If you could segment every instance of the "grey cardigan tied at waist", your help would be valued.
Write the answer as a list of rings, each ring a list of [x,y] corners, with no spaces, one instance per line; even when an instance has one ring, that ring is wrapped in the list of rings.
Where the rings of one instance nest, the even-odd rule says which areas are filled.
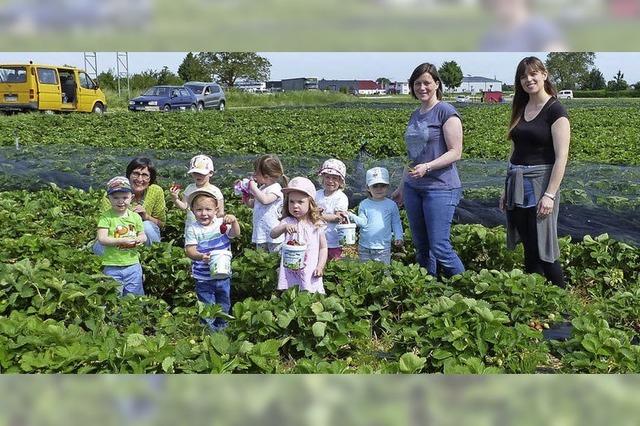
[[[510,212],[516,207],[523,204],[524,198],[524,178],[529,179],[532,183],[536,200],[541,199],[548,185],[553,167],[553,164],[530,166],[525,167],[509,164],[505,185],[505,206],[507,210],[507,248],[513,250],[521,238],[513,222],[510,218]],[[558,192],[555,197],[552,213],[544,218],[537,218],[536,222],[539,257],[543,261],[551,263],[558,259],[560,253],[557,234],[557,221],[560,197]]]

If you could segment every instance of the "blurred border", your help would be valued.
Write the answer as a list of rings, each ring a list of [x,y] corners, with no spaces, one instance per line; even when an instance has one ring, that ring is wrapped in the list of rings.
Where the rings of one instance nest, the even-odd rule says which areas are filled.
[[[0,425],[18,426],[110,424],[117,425],[167,425],[188,424],[263,425],[399,425],[578,425],[635,424],[640,415],[640,408],[637,403],[639,378],[635,376],[504,376],[497,377],[424,375],[406,376],[147,376],[0,376]]]

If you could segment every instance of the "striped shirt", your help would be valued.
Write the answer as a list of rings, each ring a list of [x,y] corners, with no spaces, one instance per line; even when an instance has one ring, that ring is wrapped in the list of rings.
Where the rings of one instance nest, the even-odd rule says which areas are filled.
[[[229,226],[225,234],[220,234],[220,227],[223,223],[222,218],[215,218],[210,225],[204,226],[197,222],[188,226],[185,230],[185,247],[195,245],[198,252],[203,253],[209,253],[215,250],[230,250],[230,239],[227,234],[231,231],[231,226]],[[211,281],[211,276],[208,263],[201,260],[192,260],[192,274],[194,279],[204,281]]]

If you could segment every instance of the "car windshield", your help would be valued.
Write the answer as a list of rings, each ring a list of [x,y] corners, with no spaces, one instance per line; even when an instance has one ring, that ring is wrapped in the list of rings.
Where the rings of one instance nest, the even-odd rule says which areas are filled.
[[[145,92],[144,91],[143,96],[169,96],[170,94],[171,88],[167,87],[152,87]]]
[[[201,94],[204,88],[204,86],[198,85],[186,85],[184,86],[188,88],[195,94]]]

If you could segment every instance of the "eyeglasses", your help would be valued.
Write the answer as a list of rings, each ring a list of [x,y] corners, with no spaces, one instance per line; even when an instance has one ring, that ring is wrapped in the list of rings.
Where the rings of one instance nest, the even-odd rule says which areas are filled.
[[[133,172],[132,172],[130,176],[135,179],[137,178],[141,179],[145,181],[149,181],[151,178],[150,174],[145,173]]]

